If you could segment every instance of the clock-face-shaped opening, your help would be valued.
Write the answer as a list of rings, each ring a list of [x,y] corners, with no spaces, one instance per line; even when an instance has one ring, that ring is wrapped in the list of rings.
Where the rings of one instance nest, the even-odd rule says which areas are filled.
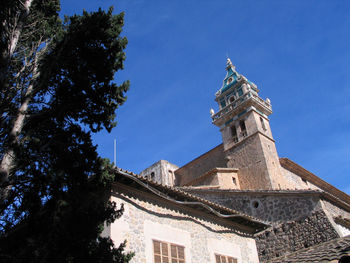
[[[234,78],[230,77],[227,82],[228,84],[232,82],[234,80],[232,79]]]

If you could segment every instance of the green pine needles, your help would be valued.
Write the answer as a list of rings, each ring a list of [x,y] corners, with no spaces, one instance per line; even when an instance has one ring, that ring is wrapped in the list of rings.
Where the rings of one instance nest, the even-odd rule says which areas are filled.
[[[0,177],[0,262],[129,262],[133,254],[124,253],[125,243],[116,248],[110,238],[101,236],[104,224],[112,223],[124,212],[110,201],[110,191],[114,176],[108,172],[111,164],[97,156],[96,147],[92,142],[91,134],[105,129],[109,132],[116,125],[114,121],[116,109],[125,102],[129,81],[117,85],[115,81],[116,71],[123,69],[127,39],[121,36],[123,24],[123,13],[114,16],[111,9],[107,11],[99,10],[95,12],[67,17],[62,22],[58,15],[60,4],[58,0],[11,0],[0,3]]]

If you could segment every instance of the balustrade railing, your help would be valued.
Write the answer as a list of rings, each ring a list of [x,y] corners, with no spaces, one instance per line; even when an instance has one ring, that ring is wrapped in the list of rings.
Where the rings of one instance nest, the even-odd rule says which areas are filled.
[[[271,109],[271,104],[261,98],[256,94],[249,91],[231,103],[226,106],[218,112],[212,116],[212,120],[214,121],[218,119],[225,114],[229,112],[237,107],[245,101],[250,98],[254,99],[255,100],[266,107],[270,109]]]

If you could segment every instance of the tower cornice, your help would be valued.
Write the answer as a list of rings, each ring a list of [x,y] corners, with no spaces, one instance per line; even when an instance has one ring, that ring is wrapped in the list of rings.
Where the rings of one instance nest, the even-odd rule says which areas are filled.
[[[220,111],[212,115],[212,120],[214,125],[220,126],[234,116],[238,116],[242,112],[252,106],[260,113],[264,114],[268,117],[272,112],[272,108],[271,104],[269,100],[264,100],[254,93],[255,92],[248,91],[240,97],[220,110]]]

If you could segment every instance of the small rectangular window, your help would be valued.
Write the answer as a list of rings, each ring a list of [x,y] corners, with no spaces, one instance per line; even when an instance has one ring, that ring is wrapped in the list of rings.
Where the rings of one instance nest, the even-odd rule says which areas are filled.
[[[261,125],[263,130],[266,131],[266,127],[264,121],[262,117],[260,117]]]
[[[154,240],[153,239],[154,257],[154,263],[185,263],[185,250],[183,246],[178,245],[170,243]]]
[[[232,177],[233,184],[236,185],[237,185],[236,178],[234,177]]]
[[[237,263],[237,259],[232,257],[218,254],[215,254],[216,263]]]

